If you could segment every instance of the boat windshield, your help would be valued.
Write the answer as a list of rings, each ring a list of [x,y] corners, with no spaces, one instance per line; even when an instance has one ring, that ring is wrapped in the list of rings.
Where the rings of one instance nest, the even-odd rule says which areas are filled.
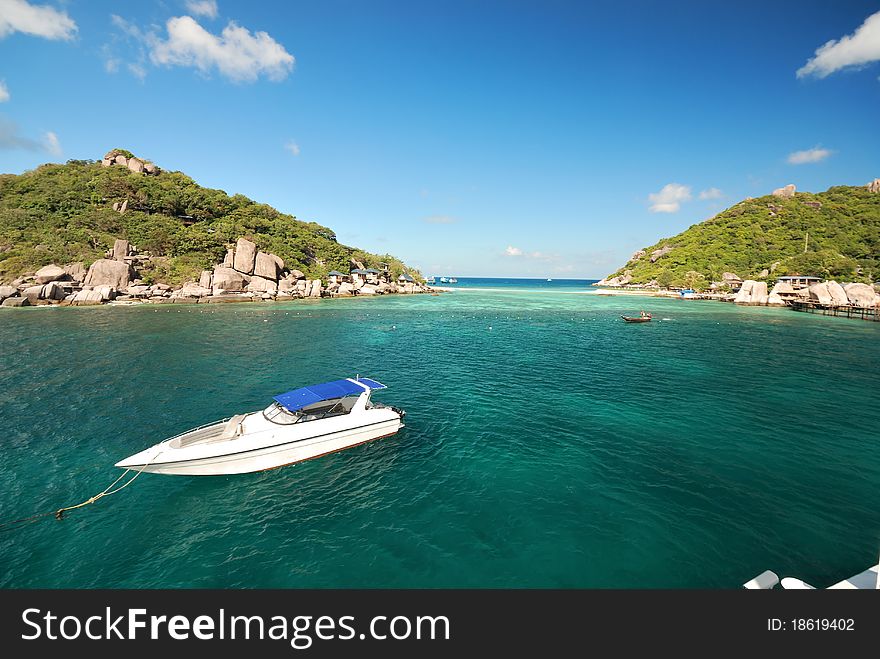
[[[276,401],[262,412],[264,417],[271,422],[282,425],[288,425],[306,421],[311,421],[350,413],[360,396],[348,396],[340,398],[331,399],[312,404],[294,412],[289,411]]]

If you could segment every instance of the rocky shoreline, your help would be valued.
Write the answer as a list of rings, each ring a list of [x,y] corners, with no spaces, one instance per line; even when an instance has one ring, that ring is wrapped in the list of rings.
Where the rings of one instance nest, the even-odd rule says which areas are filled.
[[[254,242],[241,237],[233,247],[229,248],[222,263],[202,272],[198,282],[190,281],[177,288],[164,283],[149,283],[139,278],[138,268],[153,258],[149,253],[141,253],[125,239],[116,240],[112,249],[86,269],[83,262],[60,265],[50,264],[29,275],[16,279],[9,285],[0,285],[0,307],[19,307],[44,305],[77,306],[129,303],[211,303],[280,301],[304,298],[342,297],[430,293],[434,290],[405,273],[393,281],[388,273],[364,268],[362,263],[352,260],[350,274],[332,271],[326,280],[310,279],[301,271],[288,268],[278,255],[260,251]]]

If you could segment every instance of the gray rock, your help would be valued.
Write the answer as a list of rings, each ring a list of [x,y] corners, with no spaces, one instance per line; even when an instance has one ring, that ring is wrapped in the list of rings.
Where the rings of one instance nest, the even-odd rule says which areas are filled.
[[[376,286],[371,284],[367,284],[359,289],[358,294],[361,295],[375,295],[379,293]]]
[[[144,163],[144,172],[151,175],[158,174],[159,170],[157,166],[152,163]]]
[[[285,269],[285,264],[282,258],[274,254],[268,254],[276,263],[278,274],[282,273]]]
[[[128,207],[128,199],[126,199],[119,208],[119,212],[121,213],[125,213]]]
[[[50,264],[36,271],[35,280],[37,284],[45,284],[66,277],[67,274],[63,268],[55,264]]]
[[[34,304],[38,300],[42,299],[43,285],[37,285],[26,288],[22,291],[22,295],[28,299],[31,304]]]
[[[109,167],[112,163],[110,159],[105,157],[101,162],[102,167]]]
[[[213,275],[212,271],[208,270],[203,270],[200,276],[199,283],[200,287],[209,289],[212,288],[212,283]]]
[[[875,193],[880,193],[880,178],[875,178],[874,180],[866,185],[866,187],[870,192]]]
[[[54,281],[44,284],[41,294],[42,299],[59,301],[64,299],[66,295],[65,289],[58,283]]]
[[[342,296],[353,296],[354,292],[353,286],[349,282],[344,282],[339,285],[337,295]]]
[[[116,239],[113,248],[113,259],[119,261],[125,260],[123,259],[130,254],[130,244],[128,240]]]
[[[115,299],[117,292],[115,287],[108,285],[101,285],[95,286],[91,289],[91,292],[96,293],[100,295],[102,301],[110,301]]]
[[[213,292],[211,288],[201,286],[194,283],[187,283],[180,289],[172,293],[172,297],[198,298],[210,296]]]
[[[126,290],[126,294],[132,297],[147,297],[150,293],[151,287],[143,285],[135,285],[129,286]]]
[[[247,286],[249,278],[244,275],[235,269],[221,266],[215,266],[212,278],[212,288],[215,295],[223,291],[243,291]]]
[[[256,245],[252,242],[243,238],[239,238],[236,244],[234,258],[234,269],[248,275],[253,274],[254,270],[257,249]]]
[[[813,285],[809,287],[809,296],[810,300],[823,305],[832,305],[832,298],[826,283],[822,282]]]
[[[269,293],[273,293],[277,292],[277,283],[275,280],[256,275],[251,278],[247,288],[248,292],[261,293],[267,292]]]
[[[632,254],[629,260],[630,262],[634,262],[639,260],[646,254],[646,250],[641,249]]]
[[[79,306],[101,304],[103,301],[103,297],[99,291],[91,290],[83,290],[78,292],[71,302],[72,305]]]
[[[295,280],[300,280],[305,279],[305,274],[302,272],[296,269],[292,270],[291,269],[290,276]]]
[[[26,297],[10,297],[3,300],[2,305],[4,307],[19,307],[30,306],[30,300]]]
[[[222,263],[222,267],[234,268],[234,249],[228,249]]]
[[[16,295],[18,291],[16,287],[3,285],[5,286],[0,286],[0,301],[12,297]]]
[[[117,289],[122,289],[127,288],[134,275],[130,265],[126,262],[106,259],[99,259],[91,265],[85,278],[84,283],[92,287],[103,285],[107,285]]]
[[[310,293],[310,297],[317,298],[321,297],[322,293],[322,285],[320,280],[317,279],[312,281],[312,287]]]
[[[138,158],[134,157],[127,161],[127,166],[129,170],[135,173],[144,173],[144,163]]]
[[[752,298],[752,290],[757,282],[753,280],[744,280],[739,290],[734,298],[734,302],[738,304],[751,304]]]
[[[65,271],[74,281],[81,282],[85,279],[87,272],[82,262],[77,262],[66,265],[64,268]]]
[[[777,197],[784,198],[790,198],[794,197],[796,192],[796,188],[794,184],[789,184],[783,187],[773,190],[772,195]]]
[[[843,287],[850,305],[868,308],[876,305],[878,296],[874,290],[870,285],[862,283],[849,283]],[[1,298],[3,293],[0,293]]]
[[[760,278],[764,278],[768,277],[770,273],[768,269],[766,268],[760,272],[759,276]]]
[[[766,282],[760,281],[756,281],[753,285],[751,291],[751,297],[750,304],[755,305],[766,305],[768,298],[768,291]]]
[[[254,272],[255,275],[266,279],[277,280],[279,271],[277,262],[272,255],[262,252],[257,252],[255,261]]]
[[[655,250],[651,253],[650,262],[653,263],[657,261],[657,260],[670,252],[673,248],[668,245],[664,245],[662,248]]]
[[[837,282],[832,280],[832,281],[827,282],[827,289],[832,300],[831,304],[837,306],[845,306],[849,305],[848,297],[843,287]]]
[[[123,155],[120,154],[115,156],[115,164],[121,165],[123,166],[127,166],[127,158]]]

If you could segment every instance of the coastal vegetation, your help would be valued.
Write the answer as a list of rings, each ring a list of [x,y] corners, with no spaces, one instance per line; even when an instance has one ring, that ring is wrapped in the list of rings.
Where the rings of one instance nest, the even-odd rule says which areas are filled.
[[[126,239],[154,257],[142,268],[143,282],[176,285],[199,279],[200,272],[223,260],[228,247],[242,237],[252,240],[260,249],[280,256],[289,268],[300,270],[309,278],[324,279],[331,270],[349,271],[354,260],[369,268],[387,264],[394,278],[404,272],[419,274],[394,256],[374,254],[339,243],[333,230],[314,222],[306,222],[242,195],[202,187],[181,171],[162,171],[148,162],[152,176],[123,166],[102,166],[101,161],[71,160],[64,164],[46,164],[18,175],[0,173],[0,282],[9,281],[52,263],[84,262],[86,267],[112,249],[116,239]],[[133,159],[131,152],[117,148],[110,153]]]
[[[647,284],[702,289],[714,282],[723,282],[725,273],[732,273],[743,279],[766,280],[789,274],[808,274],[827,279],[870,283],[880,278],[880,194],[873,183],[868,186],[836,186],[817,194],[780,190],[776,194],[742,201],[673,237],[664,239],[635,253],[626,264],[606,278],[607,283],[626,284]]]

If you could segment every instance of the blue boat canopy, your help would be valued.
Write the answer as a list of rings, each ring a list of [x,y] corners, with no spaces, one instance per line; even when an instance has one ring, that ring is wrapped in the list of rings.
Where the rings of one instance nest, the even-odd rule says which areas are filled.
[[[294,412],[310,405],[323,401],[362,393],[367,390],[384,389],[386,386],[370,378],[357,378],[357,380],[349,379],[343,379],[310,386],[294,390],[275,396],[273,399],[289,411]]]

